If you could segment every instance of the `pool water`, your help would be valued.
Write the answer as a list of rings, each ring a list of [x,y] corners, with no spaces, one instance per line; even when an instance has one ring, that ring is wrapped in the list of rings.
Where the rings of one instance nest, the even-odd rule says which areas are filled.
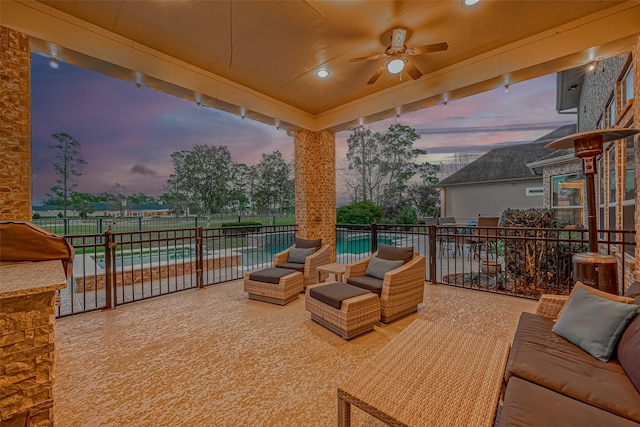
[[[190,258],[195,257],[195,250],[188,248],[175,248],[177,249],[164,250],[153,252],[137,252],[125,254],[116,254],[116,267],[120,267],[153,263],[154,264],[164,263],[175,260],[189,259]],[[105,265],[104,256],[97,256],[95,259],[97,265],[104,269]]]
[[[242,250],[242,261],[244,266],[249,266],[258,265],[271,262],[275,254],[287,249],[290,246],[282,246],[263,250],[257,249],[252,249]],[[348,253],[355,254],[371,253],[371,237],[367,236],[358,237],[354,236],[345,241],[338,241],[336,244],[336,255]],[[395,239],[378,236],[378,244],[386,244],[393,245]]]

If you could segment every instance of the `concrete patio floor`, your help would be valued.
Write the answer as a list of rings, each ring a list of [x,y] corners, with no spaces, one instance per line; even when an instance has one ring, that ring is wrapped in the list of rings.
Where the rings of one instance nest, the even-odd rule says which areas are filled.
[[[534,301],[442,286],[425,285],[425,303],[420,312],[387,325],[378,324],[374,331],[346,341],[312,321],[304,308],[304,296],[284,307],[248,300],[242,289],[242,281],[234,281],[118,307],[114,310],[97,312],[61,319],[56,322],[55,401],[55,421],[57,426],[331,426],[337,423],[336,387],[359,364],[371,357],[420,315],[439,322],[453,323],[474,331],[512,337],[520,312],[535,310]],[[380,425],[360,412],[354,411],[354,425]]]

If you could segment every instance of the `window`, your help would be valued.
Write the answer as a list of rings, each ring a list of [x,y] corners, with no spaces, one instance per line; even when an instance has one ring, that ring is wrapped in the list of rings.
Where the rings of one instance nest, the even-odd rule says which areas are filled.
[[[564,225],[583,225],[584,187],[584,183],[583,179],[579,179],[577,174],[563,175],[553,176],[551,180],[552,192],[552,206],[556,219]]]
[[[614,142],[607,151],[608,162],[609,166],[609,198],[608,202],[615,204],[616,200],[616,147]]]
[[[601,116],[598,121],[597,124],[596,128],[599,129],[603,129],[605,128],[604,121],[603,117]]]
[[[599,197],[599,229],[605,229],[605,207],[606,195],[605,193],[604,156],[602,155],[598,157],[598,175],[597,173],[599,190],[598,189]],[[602,233],[601,236],[603,238],[605,237]]]
[[[621,105],[624,107],[633,97],[634,86],[633,75],[633,66],[630,66],[626,73],[621,81]]]
[[[627,138],[626,143],[626,158],[624,176],[625,176],[624,189],[624,194],[622,210],[623,223],[621,227],[625,230],[635,230],[635,184],[634,169],[635,159],[635,150],[633,136]],[[634,247],[632,246],[625,247],[625,251],[631,255],[634,255]],[[625,240],[630,241],[635,241],[635,235],[625,235]]]
[[[607,118],[606,123],[608,127],[614,127],[616,123],[616,112],[615,97],[612,97],[606,108],[606,116]]]

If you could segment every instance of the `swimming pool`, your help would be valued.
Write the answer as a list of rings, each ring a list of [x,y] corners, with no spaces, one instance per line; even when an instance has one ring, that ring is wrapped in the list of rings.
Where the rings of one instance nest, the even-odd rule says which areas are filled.
[[[172,261],[186,259],[195,258],[196,251],[190,248],[176,248],[172,249],[122,253],[116,253],[116,267],[123,267],[154,263],[155,264],[166,263]],[[99,255],[95,257],[96,264],[100,267],[104,269],[105,265],[104,255]]]
[[[360,236],[351,236],[344,240],[339,240],[336,244],[336,255],[347,254],[361,254],[371,252],[372,243],[370,235],[362,235]],[[243,266],[247,266],[262,265],[266,263],[271,263],[272,259],[275,254],[287,249],[289,245],[280,246],[262,249],[244,249],[239,251],[242,253],[242,260]],[[378,244],[385,244],[394,245],[395,239],[383,236],[378,236]]]

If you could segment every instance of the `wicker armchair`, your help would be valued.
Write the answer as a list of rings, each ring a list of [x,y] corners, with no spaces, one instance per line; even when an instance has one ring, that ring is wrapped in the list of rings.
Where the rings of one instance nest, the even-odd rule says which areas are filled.
[[[288,262],[290,248],[274,255],[273,264],[273,268],[279,265],[285,268],[291,268],[303,272],[303,281],[305,290],[308,285],[319,283],[323,281],[328,277],[328,273],[319,274],[317,267],[331,263],[332,245],[328,244],[323,246],[317,251],[306,257],[304,264],[299,264],[297,268],[292,264]]]
[[[560,311],[563,307],[567,300],[568,300],[569,296],[565,295],[558,295],[544,294],[539,297],[538,303],[536,307],[536,314],[554,320],[557,318]]]
[[[400,267],[385,274],[380,295],[381,322],[388,323],[417,311],[417,307],[423,301],[426,272],[426,259],[417,252],[413,252],[413,259]],[[351,277],[364,276],[368,266],[369,258],[346,266],[345,274],[345,282]]]

